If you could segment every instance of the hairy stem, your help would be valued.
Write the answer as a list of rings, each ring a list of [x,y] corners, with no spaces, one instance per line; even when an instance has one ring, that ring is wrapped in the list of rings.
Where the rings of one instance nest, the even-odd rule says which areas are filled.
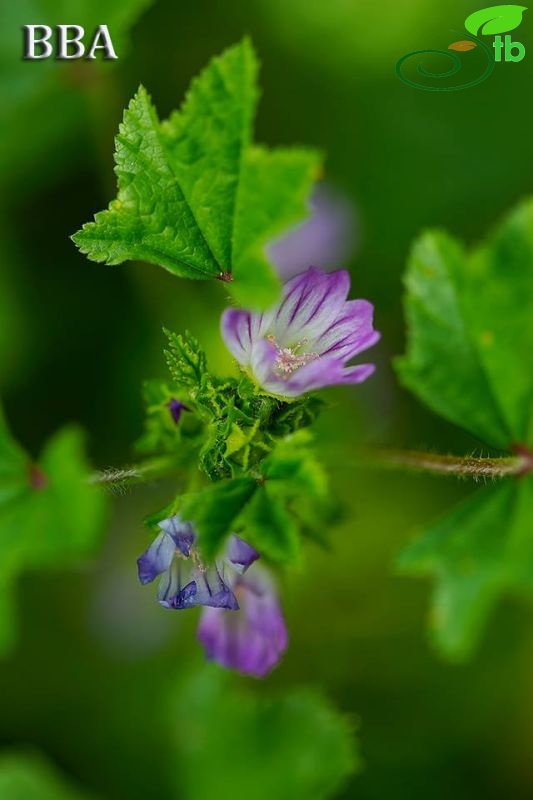
[[[133,465],[121,468],[110,468],[96,472],[88,479],[91,484],[105,487],[113,491],[121,492],[132,486],[145,483],[153,480],[165,477],[177,471],[178,467],[174,456],[164,456],[149,460],[137,465]]]
[[[462,457],[414,451],[388,450],[373,451],[371,461],[381,466],[388,466],[394,468],[404,468],[422,472],[477,479],[496,479],[508,476],[521,476],[533,470],[532,455],[525,451],[517,451],[517,455],[505,457],[489,458],[466,456]]]

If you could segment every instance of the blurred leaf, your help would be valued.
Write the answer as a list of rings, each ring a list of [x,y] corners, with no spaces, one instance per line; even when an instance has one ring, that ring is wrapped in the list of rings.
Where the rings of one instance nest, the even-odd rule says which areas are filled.
[[[13,642],[14,626],[11,617],[12,604],[10,595],[17,575],[29,568],[63,567],[79,563],[93,551],[102,527],[106,502],[101,490],[88,485],[89,470],[83,451],[83,436],[77,428],[66,428],[54,436],[45,446],[39,464],[35,465],[11,437],[2,418],[0,422],[0,589],[7,596],[0,598],[0,652],[7,650]]]
[[[477,643],[488,616],[498,599],[506,592],[533,588],[533,543],[531,539],[531,521],[533,517],[533,479],[529,477],[521,482],[507,482],[495,487],[487,487],[479,491],[403,550],[399,558],[399,568],[410,575],[434,575],[436,584],[430,622],[430,629],[438,648],[447,656],[458,661],[470,655]]]
[[[259,488],[254,495],[240,520],[245,532],[246,539],[258,550],[264,558],[281,563],[293,563],[299,561],[301,550],[301,545],[298,526],[295,518],[287,511],[284,497],[277,494],[275,485],[268,482],[263,486]]]
[[[324,800],[335,796],[347,779],[359,766],[359,759],[351,725],[317,693],[300,689],[295,692],[270,699],[258,698],[251,693],[237,690],[228,675],[208,667],[182,687],[174,711],[176,741],[179,757],[179,767],[176,771],[176,789],[188,799],[215,797],[219,800],[246,798],[253,800]]]
[[[494,35],[510,31],[516,28],[521,24],[523,12],[528,8],[516,5],[498,5],[476,11],[467,17],[465,24],[466,30],[475,35],[479,33],[486,35]]]
[[[252,125],[257,97],[257,60],[248,39],[214,59],[192,83],[180,112],[174,112],[166,122],[160,123],[147,93],[142,86],[126,111],[116,142],[116,171],[118,178],[118,199],[72,237],[82,252],[95,261],[117,264],[132,258],[160,265],[177,275],[197,279],[222,278],[239,302],[252,307],[267,306],[276,300],[280,285],[263,252],[267,242],[306,214],[305,201],[318,170],[316,155],[303,151],[268,151],[251,146]]]
[[[466,254],[454,240],[441,233],[427,233],[415,244],[408,267],[406,308],[409,326],[408,353],[397,364],[402,381],[434,410],[490,444],[507,450],[518,444],[531,448],[533,432],[533,375],[530,368],[533,343],[533,201],[523,202],[483,245]],[[398,561],[402,570],[418,574],[433,574],[436,585],[431,627],[438,647],[449,657],[461,659],[471,654],[493,604],[507,591],[533,589],[533,540],[530,533],[533,514],[533,479],[529,475],[519,481],[514,477],[495,487],[486,487],[429,529],[424,536],[406,548]]]
[[[398,562],[401,570],[412,575],[434,575],[436,584],[430,622],[430,629],[437,645],[447,656],[458,659],[468,656],[476,645],[487,616],[504,589],[507,566],[505,559],[509,528],[512,523],[512,513],[517,485],[505,483],[497,487],[484,488],[426,531],[424,535],[409,545],[402,552]]]
[[[62,62],[53,59],[36,62],[22,60],[23,43],[22,28],[23,24],[81,24],[89,37],[102,21],[108,25],[119,60],[125,55],[128,30],[152,0],[18,0],[18,3],[0,3],[0,72],[3,76],[0,85],[0,124],[3,134],[0,156],[0,171],[4,177],[12,172],[19,177],[23,168],[31,178],[30,165],[36,164],[39,169],[56,168],[58,161],[45,159],[42,155],[52,149],[59,153],[58,142],[67,139],[74,141],[82,125],[87,123],[87,103],[91,90],[97,90],[99,95],[98,103],[103,102],[97,77],[115,68],[116,61],[86,61]]]
[[[68,784],[43,758],[32,754],[9,752],[0,756],[0,797],[4,800],[81,800],[89,796]]]
[[[533,201],[527,201],[515,210],[485,245],[467,254],[457,242],[443,233],[426,233],[415,244],[409,261],[406,279],[407,294],[405,303],[408,326],[408,354],[396,362],[402,382],[435,411],[454,423],[466,428],[481,440],[503,449],[509,448],[513,443],[526,441],[530,431],[533,393],[533,374],[525,366],[530,360],[533,349],[533,335],[531,299],[533,295]]]

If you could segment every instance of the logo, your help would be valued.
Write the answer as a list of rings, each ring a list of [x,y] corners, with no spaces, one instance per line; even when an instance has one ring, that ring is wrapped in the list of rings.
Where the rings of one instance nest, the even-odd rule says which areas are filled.
[[[466,37],[449,45],[447,50],[435,50],[431,49],[414,51],[400,58],[396,65],[396,73],[400,80],[412,87],[428,91],[454,91],[475,86],[487,79],[498,62],[521,62],[525,55],[525,46],[508,33],[519,27],[526,7],[515,5],[499,5],[479,10],[468,16],[464,23],[467,33],[461,34]],[[415,61],[406,62],[420,56],[429,56],[430,54],[446,58],[453,63],[448,70],[435,72],[425,68],[421,59],[417,65],[417,75],[414,71]],[[466,78],[459,84],[453,82],[443,85],[438,82],[451,78],[464,67]],[[489,44],[481,39],[479,36],[494,36],[493,42]],[[467,55],[463,62],[457,52],[466,53],[472,52],[473,56]],[[422,83],[419,76],[428,80]],[[484,67],[480,75],[479,70]],[[436,85],[430,81],[437,81]]]
[[[23,60],[41,60],[53,57],[57,60],[70,60],[83,58],[94,61],[100,54],[104,60],[114,60],[118,58],[114,49],[110,33],[107,25],[99,25],[92,36],[90,36],[85,44],[85,31],[82,26],[73,24],[56,26],[54,39],[52,27],[40,23],[37,25],[23,25],[23,32],[24,41],[23,48]]]

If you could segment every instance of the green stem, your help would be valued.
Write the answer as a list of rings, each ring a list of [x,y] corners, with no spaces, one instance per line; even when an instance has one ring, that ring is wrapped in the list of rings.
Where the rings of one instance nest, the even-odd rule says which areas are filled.
[[[531,456],[526,452],[519,452],[514,456],[490,458],[468,456],[462,457],[414,451],[386,450],[378,450],[371,454],[370,460],[380,466],[395,468],[406,468],[414,471],[476,479],[497,479],[509,476],[520,476],[526,474],[532,470]]]

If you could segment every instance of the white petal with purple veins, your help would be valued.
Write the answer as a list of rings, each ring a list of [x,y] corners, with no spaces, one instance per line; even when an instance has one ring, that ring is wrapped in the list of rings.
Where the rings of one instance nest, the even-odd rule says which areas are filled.
[[[372,365],[345,368],[346,362],[376,343],[380,335],[373,327],[373,305],[365,300],[346,300],[350,282],[348,272],[325,273],[313,266],[304,273],[290,280],[284,287],[283,297],[278,305],[264,315],[233,309],[227,310],[222,317],[222,333],[225,343],[241,365],[249,369],[260,386],[270,394],[291,397],[330,385],[361,382],[373,372]]]

